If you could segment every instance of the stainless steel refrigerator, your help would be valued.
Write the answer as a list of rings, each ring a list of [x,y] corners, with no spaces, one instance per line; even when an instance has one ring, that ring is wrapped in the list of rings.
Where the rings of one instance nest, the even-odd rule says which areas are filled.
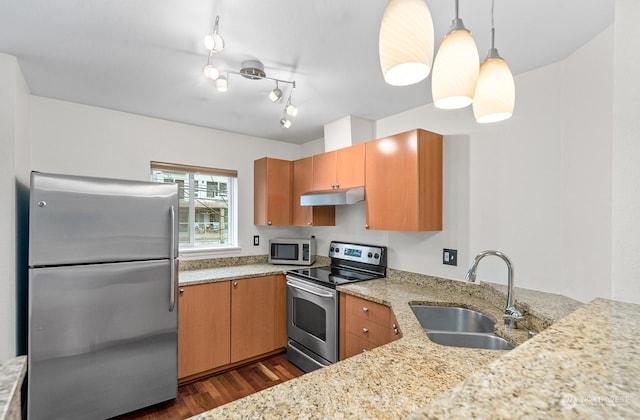
[[[177,397],[177,309],[176,304],[177,280],[178,185],[49,174],[33,172],[31,178],[29,228],[28,415],[30,419],[98,419],[111,417]]]

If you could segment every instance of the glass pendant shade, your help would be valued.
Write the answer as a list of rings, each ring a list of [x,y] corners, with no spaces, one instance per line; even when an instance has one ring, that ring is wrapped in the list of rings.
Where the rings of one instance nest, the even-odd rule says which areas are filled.
[[[445,109],[456,109],[466,107],[472,103],[479,72],[479,56],[476,44],[469,31],[465,29],[455,29],[446,35],[436,55],[432,75],[432,92],[434,105],[438,108]]]
[[[389,84],[395,86],[404,86],[418,83],[429,75],[433,63],[434,37],[433,21],[425,0],[390,0],[385,9],[381,24],[379,36],[379,56],[381,68],[385,81]]]
[[[489,57],[484,61],[480,67],[480,73],[473,101],[473,110],[477,123],[488,123],[501,121],[510,118],[513,113],[515,101],[515,85],[513,77],[509,67],[505,60],[498,56],[496,51],[494,58]]]

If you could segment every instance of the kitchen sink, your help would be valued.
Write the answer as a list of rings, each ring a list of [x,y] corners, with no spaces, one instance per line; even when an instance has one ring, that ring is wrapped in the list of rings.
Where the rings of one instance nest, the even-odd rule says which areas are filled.
[[[490,318],[481,312],[459,307],[436,306],[426,305],[411,305],[411,308],[422,327],[427,330],[459,332],[493,333],[495,322]]]
[[[420,324],[431,341],[442,345],[460,347],[489,349],[494,350],[510,350],[515,347],[506,340],[494,334],[495,322],[488,316],[480,312],[465,308],[433,305],[411,304],[411,308]]]
[[[492,333],[492,334],[452,332],[440,331],[427,331],[427,335],[431,341],[442,345],[459,347],[476,348],[495,350],[510,350],[514,348],[514,346],[506,340]]]

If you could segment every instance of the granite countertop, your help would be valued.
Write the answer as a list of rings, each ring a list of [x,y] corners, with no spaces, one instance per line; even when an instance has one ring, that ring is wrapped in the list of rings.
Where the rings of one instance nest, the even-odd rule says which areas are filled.
[[[20,419],[21,408],[20,391],[27,367],[27,356],[20,356],[4,361],[0,361],[0,420],[16,420]]]
[[[259,418],[285,417],[318,418],[400,418],[422,410],[452,388],[478,371],[494,365],[511,352],[441,346],[430,341],[410,309],[409,302],[457,304],[484,312],[500,321],[506,299],[498,287],[488,284],[475,284],[434,278],[390,269],[386,278],[338,287],[340,291],[391,306],[400,326],[403,337],[396,341],[236,401],[194,417],[200,419],[225,418]],[[558,295],[546,294],[549,309],[536,308],[537,312],[528,314],[536,325],[545,326],[573,311],[580,303]],[[498,331],[512,342],[520,343],[526,340],[526,330]]]
[[[553,325],[537,336],[483,368],[411,416],[412,419],[429,418],[596,418],[637,418],[640,410],[640,305],[601,299],[596,299]]]
[[[265,276],[285,273],[285,271],[304,267],[299,266],[285,265],[275,265],[260,261],[250,264],[227,266],[200,268],[179,272],[179,285],[184,286],[221,281],[235,280],[245,278]],[[318,258],[318,261],[310,267],[324,266],[328,265],[327,259]]]

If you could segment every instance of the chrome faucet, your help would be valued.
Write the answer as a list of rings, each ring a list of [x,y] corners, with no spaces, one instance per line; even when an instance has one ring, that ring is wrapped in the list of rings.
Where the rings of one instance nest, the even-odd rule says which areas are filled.
[[[514,305],[514,294],[513,271],[513,266],[508,257],[499,251],[488,250],[480,253],[476,256],[465,278],[467,280],[465,281],[476,282],[476,271],[480,260],[486,256],[492,255],[501,258],[506,263],[508,271],[508,284],[507,301],[505,311],[503,317],[505,321],[505,325],[511,325],[513,321],[522,320],[524,317],[521,312],[516,309]]]

